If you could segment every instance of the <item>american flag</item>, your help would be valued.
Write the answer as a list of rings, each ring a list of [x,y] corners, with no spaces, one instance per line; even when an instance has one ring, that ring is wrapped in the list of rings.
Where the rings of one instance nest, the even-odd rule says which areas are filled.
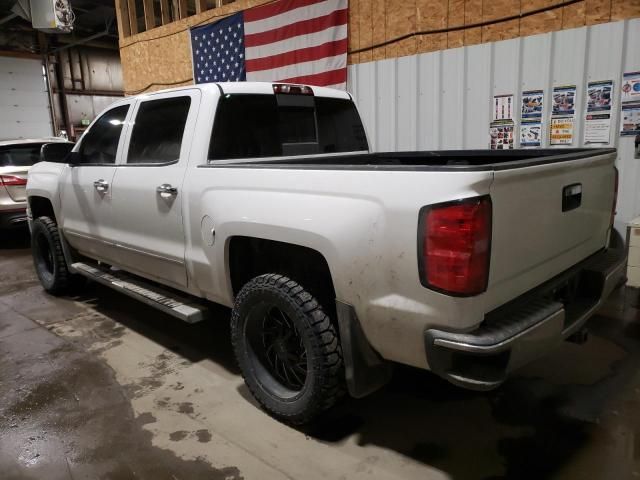
[[[274,81],[307,84],[345,89],[346,85],[348,0],[280,0],[237,13],[211,24],[191,29],[193,64],[195,83],[235,81]]]

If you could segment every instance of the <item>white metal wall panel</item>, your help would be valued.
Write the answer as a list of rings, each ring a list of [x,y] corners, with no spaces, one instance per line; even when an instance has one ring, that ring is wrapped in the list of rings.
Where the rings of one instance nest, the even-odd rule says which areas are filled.
[[[8,139],[51,136],[52,132],[49,101],[43,74],[42,62],[39,60],[8,57],[0,57],[0,139]]]
[[[620,88],[623,72],[640,71],[640,18],[491,43],[360,64],[349,66],[348,86],[360,110],[374,151],[429,149],[488,149],[488,130],[491,119],[491,103],[493,95],[513,93],[515,97],[516,134],[519,133],[519,111],[522,91],[541,89],[545,91],[543,146],[549,147],[548,129],[551,115],[551,94],[554,86],[573,84],[577,85],[576,114],[573,146],[583,147],[585,95],[588,81],[613,80],[615,89],[609,146],[618,147],[618,167],[620,171],[620,191],[616,226],[621,229],[630,220],[640,214],[640,161],[633,158],[633,137],[619,137]]]

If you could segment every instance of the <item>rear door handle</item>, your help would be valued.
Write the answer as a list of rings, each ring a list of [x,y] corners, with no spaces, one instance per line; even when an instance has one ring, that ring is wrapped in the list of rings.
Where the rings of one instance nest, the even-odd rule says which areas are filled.
[[[160,194],[166,196],[171,195],[169,196],[174,196],[178,194],[178,189],[169,184],[165,183],[157,187],[156,191]]]
[[[107,192],[109,187],[109,184],[105,181],[103,179],[99,179],[99,180],[93,182],[94,187],[98,192],[103,193]]]

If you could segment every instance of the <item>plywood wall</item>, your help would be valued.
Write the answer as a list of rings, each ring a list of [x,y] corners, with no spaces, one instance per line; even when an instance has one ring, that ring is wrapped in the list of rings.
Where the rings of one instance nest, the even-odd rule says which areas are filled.
[[[459,47],[632,18],[640,17],[640,0],[585,0],[537,14],[477,27],[478,23],[489,22],[564,3],[564,0],[349,0],[349,51],[349,64],[355,64]],[[239,10],[265,3],[271,0],[239,0],[233,3],[138,34],[120,38],[120,50],[123,67],[125,89],[128,94],[192,83],[192,72],[189,39],[189,27],[208,23]],[[118,11],[119,26],[126,12]],[[369,48],[389,41],[393,43],[373,48]],[[407,34],[408,38],[398,41],[392,41]],[[442,32],[453,27],[461,28],[454,31]],[[436,30],[441,32],[420,34]]]

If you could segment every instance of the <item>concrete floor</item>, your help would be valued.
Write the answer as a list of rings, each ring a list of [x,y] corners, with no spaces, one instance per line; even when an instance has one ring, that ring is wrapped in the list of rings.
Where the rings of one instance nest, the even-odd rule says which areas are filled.
[[[496,392],[476,393],[460,390],[423,371],[399,367],[391,385],[364,400],[344,402],[319,424],[300,431],[277,423],[255,406],[237,371],[229,344],[228,310],[216,310],[217,322],[189,326],[98,285],[92,285],[78,298],[57,298],[44,294],[33,273],[26,235],[10,238],[3,232],[0,241],[0,479],[14,479],[260,479],[372,478],[381,479],[495,479],[514,478],[624,479],[640,477],[640,294],[623,288],[590,323],[591,339],[583,346],[567,344],[522,371]]]

